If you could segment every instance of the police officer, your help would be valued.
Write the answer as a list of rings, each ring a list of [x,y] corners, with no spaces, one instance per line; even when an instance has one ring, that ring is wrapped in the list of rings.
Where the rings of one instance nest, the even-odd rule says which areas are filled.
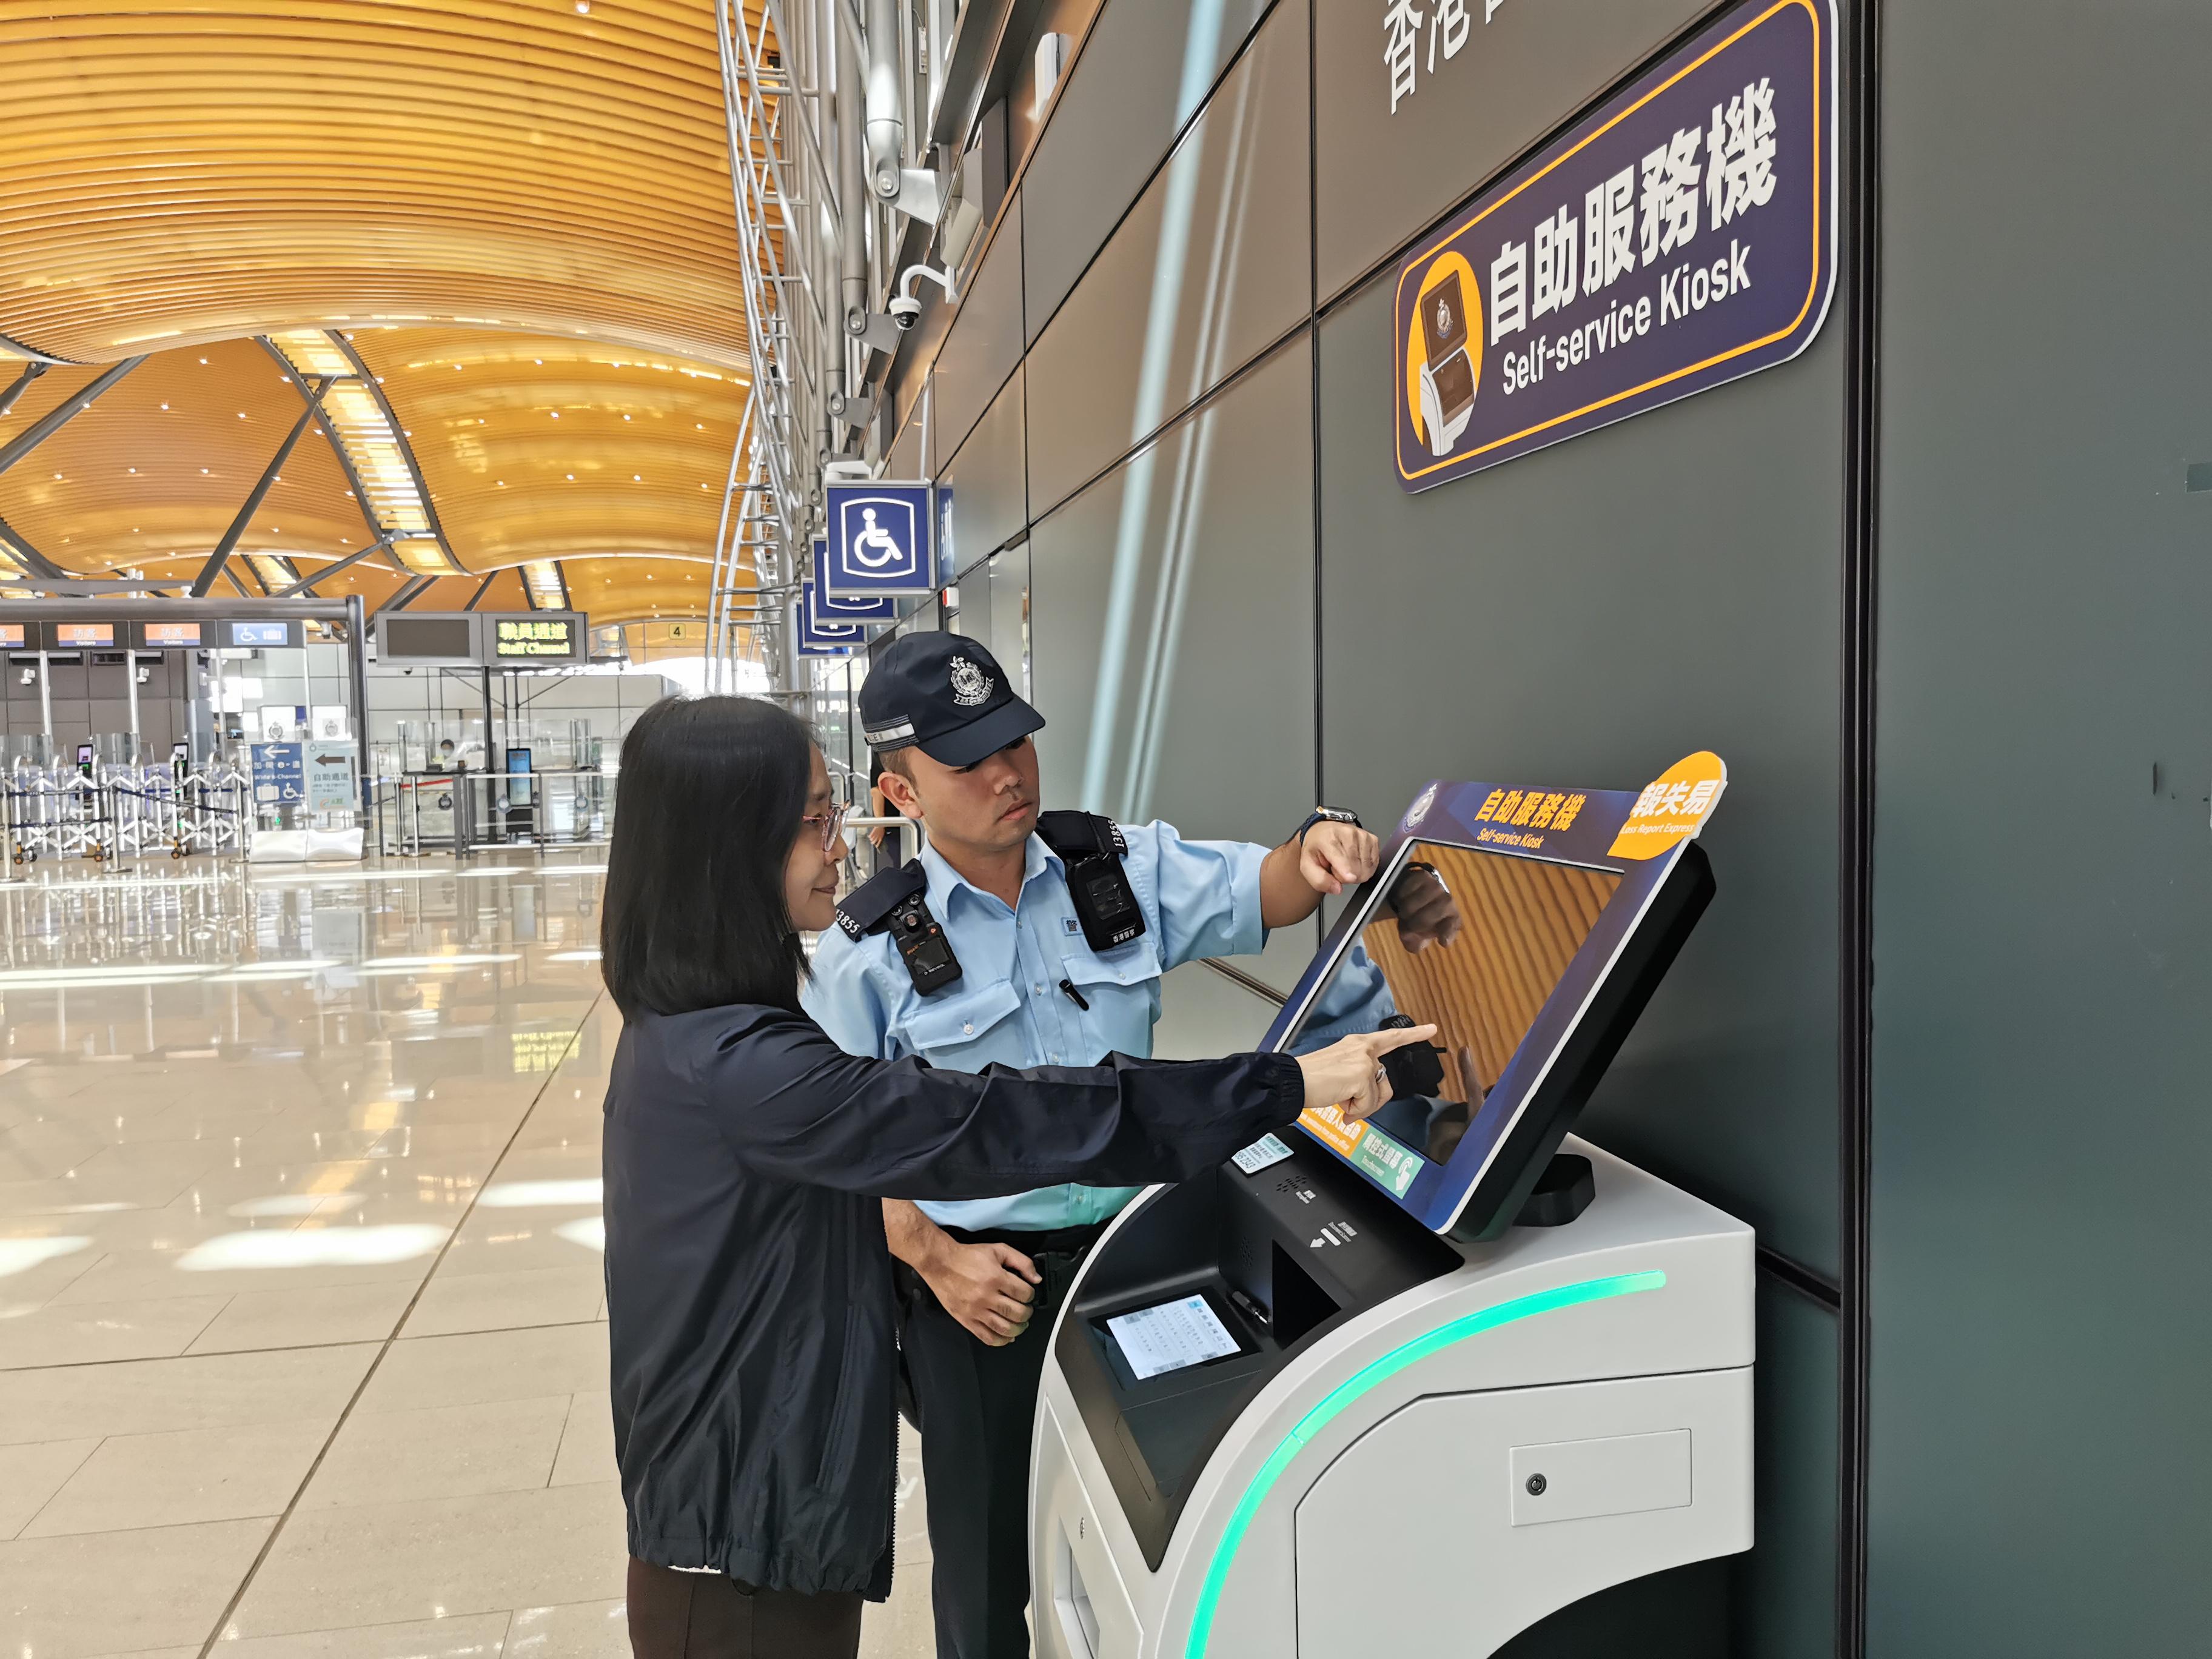
[[[1188,840],[1163,822],[1130,828],[1080,812],[1041,812],[1035,733],[1046,724],[975,640],[930,631],[898,638],[872,666],[859,698],[865,737],[884,763],[879,785],[896,808],[927,828],[921,857],[867,883],[840,906],[838,931],[823,936],[805,1006],[848,1051],[962,1069],[1094,1064],[1110,1053],[1148,1056],[1164,972],[1196,958],[1256,953],[1269,930],[1309,919],[1322,901],[1374,873],[1378,844],[1351,813],[1318,809],[1279,847]],[[1033,1410],[1054,1315],[1086,1250],[1138,1188],[1063,1185],[998,1200],[927,1204],[885,1200],[886,1234],[903,1269],[900,1343],[921,1436],[939,1659],[1004,1659],[1028,1654],[1027,1496]]]

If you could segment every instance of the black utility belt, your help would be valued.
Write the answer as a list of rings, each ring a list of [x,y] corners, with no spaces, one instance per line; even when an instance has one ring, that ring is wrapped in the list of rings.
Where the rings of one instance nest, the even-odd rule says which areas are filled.
[[[1106,1224],[1101,1223],[1065,1229],[1030,1231],[992,1228],[978,1231],[948,1226],[942,1230],[962,1244],[998,1243],[1005,1245],[1032,1258],[1042,1256],[1077,1256],[1089,1250],[1103,1235]]]

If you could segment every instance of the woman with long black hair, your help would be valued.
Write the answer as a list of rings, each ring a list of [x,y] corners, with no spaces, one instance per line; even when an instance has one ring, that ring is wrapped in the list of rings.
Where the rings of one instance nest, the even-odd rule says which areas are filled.
[[[1389,1097],[1379,1055],[1434,1028],[1354,1036],[1312,1055],[1245,1054],[1218,1060],[962,1073],[847,1055],[799,1010],[803,933],[832,927],[845,847],[822,757],[801,721],[765,702],[708,697],[660,702],[641,716],[624,742],[602,926],[604,977],[625,1020],[606,1099],[605,1203],[616,1442],[629,1522],[629,1628],[639,1658],[853,1656],[863,1601],[889,1593],[895,1449],[893,1289],[879,1199],[981,1198],[1069,1180],[1122,1186],[1186,1178],[1316,1103],[1364,1118]]]

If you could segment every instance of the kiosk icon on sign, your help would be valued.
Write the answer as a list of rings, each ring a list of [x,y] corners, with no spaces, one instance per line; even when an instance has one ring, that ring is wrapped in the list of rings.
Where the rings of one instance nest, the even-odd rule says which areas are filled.
[[[849,499],[841,503],[841,526],[850,562],[855,568],[887,579],[926,579],[919,556],[920,542],[912,503],[892,497]]]

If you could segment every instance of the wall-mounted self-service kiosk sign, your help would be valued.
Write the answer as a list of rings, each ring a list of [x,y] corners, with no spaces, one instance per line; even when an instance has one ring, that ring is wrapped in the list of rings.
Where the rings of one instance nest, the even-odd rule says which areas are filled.
[[[1036,1433],[1031,1541],[1038,1650],[1050,1659],[1486,1653],[1595,1591],[1750,1546],[1753,1235],[1742,1224],[1566,1133],[1716,890],[1698,836],[1726,787],[1718,757],[1698,753],[1638,792],[1441,781],[1423,788],[1385,842],[1378,874],[1351,902],[1269,1033],[1268,1046],[1298,1052],[1398,1024],[1436,1024],[1437,1038],[1391,1057],[1391,1101],[1364,1124],[1315,1111],[1200,1178],[1148,1191],[1119,1217],[1088,1258],[1054,1331]]]
[[[1837,184],[1837,17],[1833,0],[1753,0],[1727,10],[1487,188],[1409,252],[1398,268],[1391,351],[1404,395],[1393,398],[1396,469],[1404,490],[1424,490],[1784,362],[1802,352],[1820,331],[1834,288]]]

